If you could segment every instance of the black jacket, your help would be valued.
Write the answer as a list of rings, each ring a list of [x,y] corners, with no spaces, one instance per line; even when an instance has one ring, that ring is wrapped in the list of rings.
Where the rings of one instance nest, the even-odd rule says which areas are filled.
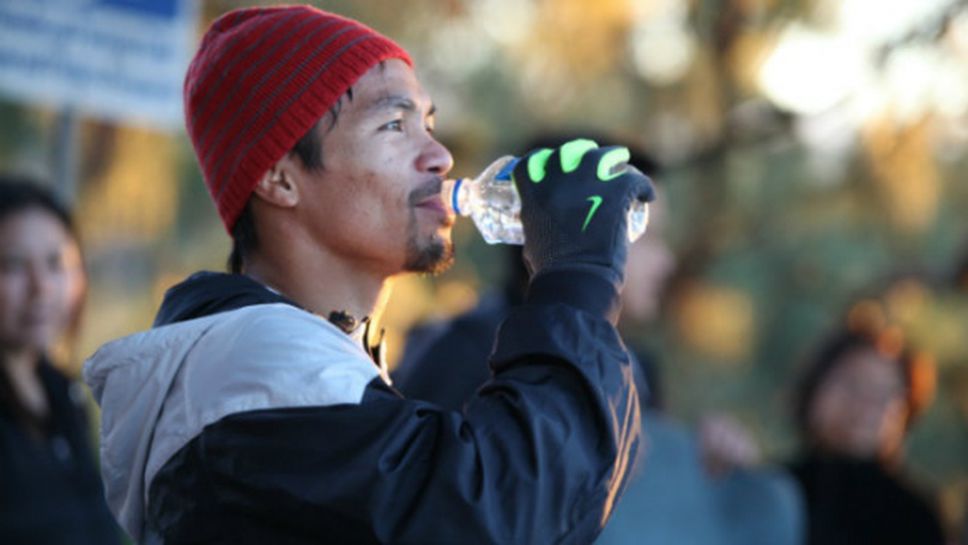
[[[102,406],[105,477],[109,503],[128,531],[138,539],[175,543],[588,543],[595,538],[625,485],[626,470],[638,444],[638,404],[627,354],[612,325],[600,315],[601,300],[616,297],[615,289],[593,277],[572,277],[566,283],[582,293],[563,296],[570,304],[559,304],[545,295],[514,310],[501,326],[490,363],[495,375],[461,413],[402,398],[383,378],[360,346],[324,320],[303,311],[243,276],[199,274],[169,292],[154,329],[105,346],[86,365],[85,376]],[[583,307],[584,296],[600,301]]]
[[[807,545],[943,545],[945,541],[941,524],[934,507],[899,476],[889,473],[881,463],[815,453],[809,453],[791,465],[791,471],[801,486],[807,509],[808,531]]]
[[[0,542],[9,545],[107,545],[120,543],[120,531],[107,509],[90,442],[88,421],[79,384],[74,383],[45,361],[38,367],[38,374],[48,399],[50,410],[46,436],[42,438],[31,437],[16,418],[11,404],[0,402]]]

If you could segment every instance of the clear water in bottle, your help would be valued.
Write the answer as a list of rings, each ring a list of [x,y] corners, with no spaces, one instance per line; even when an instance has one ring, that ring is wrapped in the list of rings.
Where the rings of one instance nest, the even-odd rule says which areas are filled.
[[[471,217],[485,241],[489,243],[524,244],[524,234],[520,219],[520,199],[510,175],[517,162],[517,157],[508,155],[498,159],[489,165],[478,177],[473,179],[461,178],[445,182],[444,191],[445,201],[457,215]]]
[[[508,155],[500,158],[490,164],[478,177],[472,179],[464,178],[445,181],[443,189],[443,197],[448,206],[459,216],[470,216],[484,239],[489,244],[503,243],[520,245],[524,243],[524,234],[520,218],[521,201],[511,176],[513,170],[520,158]],[[649,215],[648,202],[636,201],[630,207],[628,221],[628,239],[634,242],[646,231]]]

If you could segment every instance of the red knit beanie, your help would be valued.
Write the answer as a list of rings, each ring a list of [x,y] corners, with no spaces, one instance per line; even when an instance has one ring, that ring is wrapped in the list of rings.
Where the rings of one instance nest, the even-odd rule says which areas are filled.
[[[413,66],[409,55],[393,41],[358,22],[308,6],[279,6],[233,10],[217,19],[203,37],[200,47],[188,69],[184,86],[186,125],[204,175],[205,183],[226,228],[230,232],[258,181],[272,165],[282,158],[364,73],[384,59],[399,58]]]

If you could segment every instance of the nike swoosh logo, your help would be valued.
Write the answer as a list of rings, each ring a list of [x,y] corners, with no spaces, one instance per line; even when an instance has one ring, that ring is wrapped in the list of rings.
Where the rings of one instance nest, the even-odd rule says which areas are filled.
[[[593,195],[585,199],[592,203],[581,229],[582,232],[584,232],[600,206],[603,200],[601,196],[597,195]]]

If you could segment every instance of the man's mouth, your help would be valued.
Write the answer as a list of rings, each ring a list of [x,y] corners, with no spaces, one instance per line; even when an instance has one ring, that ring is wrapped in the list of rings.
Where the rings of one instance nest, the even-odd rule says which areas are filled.
[[[454,214],[445,206],[441,198],[440,194],[433,197],[425,199],[417,204],[416,208],[426,211],[435,216],[442,225],[447,227],[452,226],[456,218]]]
[[[439,211],[445,214],[449,212],[443,201],[440,194],[436,194],[423,200],[416,204],[416,207],[430,210]]]
[[[455,219],[454,215],[444,203],[441,192],[442,180],[434,180],[434,181],[414,191],[410,196],[410,201],[415,208],[421,209],[430,212],[437,216],[442,224],[446,226],[452,225]]]

